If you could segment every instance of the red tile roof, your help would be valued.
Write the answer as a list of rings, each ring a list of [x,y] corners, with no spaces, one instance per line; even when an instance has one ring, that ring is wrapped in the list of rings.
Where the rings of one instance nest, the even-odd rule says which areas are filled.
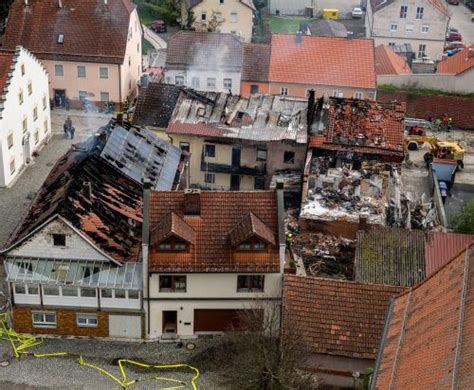
[[[191,245],[190,252],[170,253],[159,252],[155,246],[151,245],[149,265],[150,272],[279,272],[279,250],[278,245],[273,245],[265,252],[251,253],[235,252],[231,245],[231,232],[246,215],[253,213],[271,233],[278,238],[278,209],[276,191],[234,192],[202,191],[199,196],[200,215],[185,215],[185,207],[189,202],[188,195],[183,192],[151,192],[150,203],[150,225],[152,229],[171,211],[184,220],[196,233],[195,244]],[[260,232],[262,227],[255,228],[261,234],[268,234]],[[150,241],[155,242],[152,232]]]
[[[474,67],[474,45],[472,45],[452,56],[445,59],[438,64],[437,72],[440,73],[456,74],[457,75],[465,71]]]
[[[58,0],[29,0],[29,6],[24,6],[24,0],[16,0],[11,6],[4,39],[4,48],[13,49],[18,45],[22,45],[42,60],[60,60],[120,64],[124,62],[131,13],[136,8],[130,0],[109,0],[107,5],[101,0],[62,0],[63,8],[58,7]],[[58,43],[58,34],[64,34],[64,43]]]
[[[372,39],[354,39],[335,37],[307,36],[301,36],[301,43],[296,43],[294,35],[287,35],[273,34],[271,42],[270,69],[269,81],[274,82],[297,84],[335,86],[376,89],[376,79],[374,55],[374,44]]]
[[[244,57],[241,81],[268,82],[269,72],[270,58],[271,46],[268,44],[262,44],[248,43],[244,45]]]
[[[461,251],[474,242],[474,235],[436,232],[432,232],[427,235],[425,247],[426,269],[426,275],[429,276],[445,265],[447,263],[456,255]]]
[[[273,245],[276,244],[274,232],[273,232],[256,216],[251,212],[249,212],[239,221],[230,233],[230,240],[232,246],[236,246],[247,240],[255,236]]]
[[[415,390],[436,389],[474,389],[474,258],[471,245],[469,250],[465,250],[429,278],[404,294],[396,298],[387,322],[387,333],[382,341],[380,360],[377,364],[374,380],[375,389],[411,389]]]
[[[290,329],[301,335],[309,350],[314,353],[370,359],[375,359],[381,337],[390,298],[405,290],[401,287],[358,283],[349,281],[285,275],[284,279],[283,300],[283,330]]]
[[[390,75],[411,74],[412,72],[410,68],[406,62],[403,57],[397,54],[386,45],[380,45],[375,48],[375,66],[377,75]]]
[[[0,95],[3,95],[6,85],[7,82],[9,78],[9,74],[11,71],[11,65],[12,65],[15,54],[14,52],[4,51],[0,51]]]
[[[188,10],[195,7],[195,6],[200,4],[203,0],[183,0],[186,8]],[[256,9],[253,3],[253,0],[240,0],[241,3],[246,6],[252,9],[252,10],[256,10]]]
[[[151,243],[154,244],[158,244],[162,242],[172,236],[175,236],[186,241],[186,242],[194,244],[196,235],[194,229],[186,223],[183,219],[173,212],[170,212],[164,216],[159,224],[152,230],[151,235],[153,239]]]

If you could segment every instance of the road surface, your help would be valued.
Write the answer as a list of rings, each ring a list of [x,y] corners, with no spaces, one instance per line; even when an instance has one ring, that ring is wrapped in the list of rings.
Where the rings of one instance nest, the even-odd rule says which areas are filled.
[[[160,36],[144,25],[142,25],[144,33],[144,38],[157,50],[161,49],[165,49],[167,48],[167,44],[165,40],[160,37]]]
[[[474,22],[471,21],[471,11],[463,4],[456,6],[452,5],[448,5],[449,9],[452,14],[450,23],[450,27],[457,28],[462,35],[463,41],[466,45],[474,43]]]

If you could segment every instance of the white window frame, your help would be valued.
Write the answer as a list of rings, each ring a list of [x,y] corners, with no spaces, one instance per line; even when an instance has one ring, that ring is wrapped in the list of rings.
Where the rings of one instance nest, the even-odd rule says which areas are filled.
[[[230,78],[224,78],[223,81],[223,85],[225,89],[232,89],[232,79]],[[226,84],[227,82],[227,86]]]
[[[426,44],[419,44],[418,50],[417,53],[417,58],[423,58],[424,55],[426,55]],[[423,50],[421,50],[421,47],[423,47]]]
[[[87,74],[86,67],[85,65],[78,65],[77,68],[77,77],[80,78],[86,78]],[[83,69],[83,73],[80,72],[79,69]]]
[[[185,84],[185,77],[181,75],[176,75],[175,78],[175,85],[182,86],[186,85]]]
[[[63,77],[64,75],[64,68],[62,64],[55,64],[54,67],[54,73],[56,77]],[[59,70],[61,71],[58,71]]]
[[[425,34],[429,32],[429,26],[427,25],[423,25],[421,28],[421,33]]]
[[[192,88],[199,88],[200,86],[200,78],[195,76],[191,78],[191,84]]]
[[[215,77],[208,77],[207,80],[207,88],[211,88],[215,89],[216,87],[216,82],[217,82]]]
[[[359,91],[356,91],[354,94],[354,99],[363,99],[363,92]]]
[[[48,328],[56,328],[57,326],[57,319],[56,312],[46,311],[34,311],[31,313],[32,317],[32,321],[33,327]],[[53,315],[54,317],[54,322],[48,321],[47,322],[45,317],[49,315]],[[38,316],[42,316],[42,321],[38,322],[35,321],[35,315]]]
[[[406,32],[408,33],[412,33],[414,30],[414,25],[412,24],[406,24]]]
[[[201,12],[201,22],[206,22],[207,20],[207,14],[204,10],[204,12]]]
[[[399,15],[401,19],[405,19],[407,18],[408,10],[408,6],[406,5],[402,5],[400,9],[400,15]]]
[[[97,314],[93,313],[77,313],[76,316],[76,325],[79,327],[98,327],[98,318]],[[86,323],[80,323],[79,319],[84,319]],[[94,322],[95,319],[95,324]]]
[[[423,18],[424,11],[424,7],[417,7],[416,12],[416,14],[415,19],[418,20],[422,20]]]
[[[289,88],[287,87],[281,87],[280,90],[280,95],[283,96],[288,96],[289,90]]]
[[[99,78],[102,79],[108,79],[109,77],[108,67],[99,67]]]
[[[110,96],[109,92],[107,92],[101,91],[100,94],[101,102],[106,102],[110,101]],[[107,99],[104,99],[105,95],[107,96]]]
[[[390,27],[390,31],[393,32],[397,31],[398,29],[398,24],[394,23],[391,23]]]

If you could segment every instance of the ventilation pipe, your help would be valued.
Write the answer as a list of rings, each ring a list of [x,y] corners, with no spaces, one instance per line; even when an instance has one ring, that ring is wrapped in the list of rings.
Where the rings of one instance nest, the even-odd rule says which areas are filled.
[[[59,8],[62,8],[63,6],[63,1],[62,0],[58,0],[58,4]]]

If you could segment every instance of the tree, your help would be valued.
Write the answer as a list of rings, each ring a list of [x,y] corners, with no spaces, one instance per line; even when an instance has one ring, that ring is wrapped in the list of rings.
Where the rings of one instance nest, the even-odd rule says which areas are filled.
[[[456,225],[455,232],[461,233],[474,234],[474,199],[472,199],[465,204],[460,214],[458,214],[455,220]]]
[[[175,0],[136,0],[140,14],[145,15],[153,19],[160,19],[164,20],[168,24],[176,24],[177,20],[181,16],[180,2]]]

